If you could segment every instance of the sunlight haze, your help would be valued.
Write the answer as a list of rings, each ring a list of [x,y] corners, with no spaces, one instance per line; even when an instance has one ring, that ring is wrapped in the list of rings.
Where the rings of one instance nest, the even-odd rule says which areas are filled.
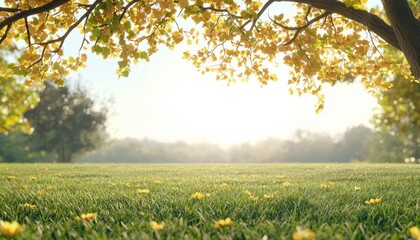
[[[286,83],[288,78],[287,69],[280,67],[276,70],[279,80],[262,87],[256,80],[245,83],[239,81],[229,86],[223,81],[216,81],[214,75],[210,74],[201,75],[191,64],[182,59],[182,51],[163,49],[152,57],[150,63],[142,62],[133,68],[129,78],[118,79],[115,73],[116,61],[94,56],[90,56],[86,69],[76,74],[73,78],[80,78],[96,97],[112,96],[114,100],[108,128],[111,138],[147,138],[164,142],[184,141],[193,143],[204,142],[227,144],[258,141],[267,138],[289,138],[297,128],[318,132],[326,131],[334,135],[342,133],[349,127],[361,124],[369,125],[372,110],[376,105],[376,100],[371,96],[359,84],[344,84],[333,87],[325,87],[326,99],[325,110],[321,113],[316,115],[314,106],[316,99],[310,95],[290,96]]]
[[[163,47],[151,57],[151,62],[142,62],[132,67],[130,77],[118,79],[115,72],[118,65],[115,59],[104,59],[89,53],[87,68],[71,75],[72,79],[81,79],[84,85],[88,87],[94,96],[100,98],[112,97],[114,101],[109,117],[108,132],[112,138],[145,138],[166,142],[185,141],[191,143],[207,142],[225,144],[259,141],[266,138],[290,138],[297,129],[301,129],[317,132],[327,132],[333,135],[342,134],[347,128],[361,124],[370,126],[369,121],[377,104],[375,98],[367,93],[360,84],[340,84],[334,87],[324,86],[326,97],[325,110],[321,113],[316,115],[314,105],[317,101],[313,96],[305,95],[300,97],[296,95],[290,96],[287,85],[288,69],[279,66],[275,71],[279,80],[262,87],[256,80],[245,83],[239,81],[229,86],[225,81],[216,81],[214,74],[208,73],[202,76],[193,65],[182,58],[182,52],[187,49],[181,45],[171,51]],[[77,53],[80,46],[80,35],[76,34],[70,37],[67,50]],[[371,0],[368,5],[375,6],[379,2]]]

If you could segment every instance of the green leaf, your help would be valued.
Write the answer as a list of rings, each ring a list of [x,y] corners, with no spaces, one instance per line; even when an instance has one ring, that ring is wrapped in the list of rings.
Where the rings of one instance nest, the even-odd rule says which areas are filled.
[[[106,47],[105,47],[103,48],[102,49],[102,54],[104,58],[107,58],[109,56],[110,52],[110,48]]]
[[[118,65],[121,70],[123,68],[129,65],[128,64],[126,61],[118,61]]]
[[[102,33],[100,29],[98,28],[94,28],[92,31],[92,35],[96,38],[98,38]]]
[[[139,52],[139,56],[142,60],[143,59],[147,60],[148,59],[148,55],[147,52],[143,51],[141,51]]]

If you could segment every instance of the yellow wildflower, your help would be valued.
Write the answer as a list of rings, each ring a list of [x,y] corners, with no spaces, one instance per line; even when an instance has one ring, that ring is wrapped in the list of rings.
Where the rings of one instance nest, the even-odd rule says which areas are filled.
[[[55,176],[58,177],[62,177],[62,174],[60,173],[56,173]]]
[[[96,221],[97,217],[97,213],[88,213],[84,214],[79,215],[81,216],[77,216],[76,215],[75,220],[80,221],[80,220],[89,221]]]
[[[245,191],[245,192],[248,196],[252,196],[253,194],[249,191]]]
[[[325,184],[320,184],[320,188],[326,189],[329,188],[329,185]]]
[[[147,189],[137,189],[136,191],[137,193],[145,195],[150,193],[151,192]]]
[[[194,199],[201,199],[205,197],[205,194],[197,192],[193,194],[190,196]]]
[[[19,204],[19,207],[25,208],[29,208],[34,209],[36,208],[36,205],[28,204],[29,203],[25,203],[23,204]]]
[[[233,221],[232,222],[231,218],[227,217],[229,218],[223,219],[219,219],[216,223],[214,227],[217,228],[226,227],[230,227],[232,225]]]
[[[272,194],[264,194],[264,199],[268,200],[269,199],[274,198],[274,195]]]
[[[44,193],[40,190],[37,190],[36,195],[40,196],[41,195]]]
[[[420,240],[420,229],[418,227],[414,226],[410,228],[409,231],[410,234],[413,239],[414,240]]]
[[[381,200],[381,198],[374,198],[376,199],[372,199],[365,201],[365,204],[369,205],[372,204],[376,204],[380,202]]]
[[[227,188],[230,186],[226,183],[222,183],[220,186],[223,188]]]
[[[12,237],[17,234],[18,234],[23,231],[23,229],[21,225],[18,222],[14,221],[10,223],[11,222],[6,222],[0,221],[0,232],[8,236],[8,237]]]
[[[288,186],[291,184],[289,181],[285,181],[284,183],[283,181],[283,186],[287,187]]]
[[[361,187],[357,186],[354,187],[355,191],[357,191],[361,190]]]
[[[315,234],[314,232],[308,229],[302,230],[299,229],[295,232],[294,232],[292,236],[293,240],[314,240],[316,239]]]
[[[253,201],[259,201],[259,197],[252,195],[250,195],[249,198]]]
[[[155,231],[159,231],[163,230],[164,226],[165,226],[164,222],[158,223],[155,221],[150,221],[149,224],[152,228]]]
[[[158,184],[162,183],[161,182],[161,180],[159,179],[155,179],[153,182],[153,183]]]
[[[31,176],[30,179],[31,180],[33,181],[37,179],[35,176]]]
[[[7,180],[11,181],[9,180],[13,180],[17,179],[17,176],[9,176],[5,177],[7,178]]]

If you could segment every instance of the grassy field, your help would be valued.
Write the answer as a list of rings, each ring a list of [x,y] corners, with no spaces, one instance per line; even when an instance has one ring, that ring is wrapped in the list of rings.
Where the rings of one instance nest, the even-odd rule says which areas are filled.
[[[316,239],[411,239],[409,229],[414,226],[420,227],[420,165],[300,165],[294,164],[218,165],[214,164],[202,165],[99,165],[77,164],[68,165],[38,164],[0,164],[0,220],[11,222],[16,221],[22,225],[23,231],[12,238],[25,239],[291,239],[294,232],[297,240],[300,234],[316,235]],[[369,199],[380,199],[379,203],[366,204]],[[79,217],[92,217],[92,220],[84,220]],[[96,212],[96,220],[94,215],[80,215]],[[0,234],[0,239],[7,238],[5,234]]]

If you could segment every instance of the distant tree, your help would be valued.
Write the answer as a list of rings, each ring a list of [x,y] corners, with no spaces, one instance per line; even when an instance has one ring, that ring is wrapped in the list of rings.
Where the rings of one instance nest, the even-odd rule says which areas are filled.
[[[402,163],[407,155],[404,149],[404,143],[396,136],[384,131],[379,131],[372,134],[365,143],[363,153],[364,151],[364,160],[371,162],[387,162]]]
[[[37,107],[26,112],[25,115],[33,126],[32,143],[40,150],[56,153],[59,162],[72,162],[77,154],[93,149],[103,143],[106,136],[105,131],[105,125],[107,118],[107,110],[104,106],[100,110],[95,109],[95,102],[88,94],[86,90],[79,85],[73,90],[66,87],[58,87],[55,85],[47,82],[44,89],[40,94],[40,101]]]
[[[336,158],[342,160],[339,162],[347,162],[351,160],[363,160],[364,157],[363,152],[364,144],[369,138],[372,134],[372,129],[362,125],[358,125],[360,126],[355,126],[347,129],[342,138],[340,142],[338,142],[335,149],[336,153]]]

